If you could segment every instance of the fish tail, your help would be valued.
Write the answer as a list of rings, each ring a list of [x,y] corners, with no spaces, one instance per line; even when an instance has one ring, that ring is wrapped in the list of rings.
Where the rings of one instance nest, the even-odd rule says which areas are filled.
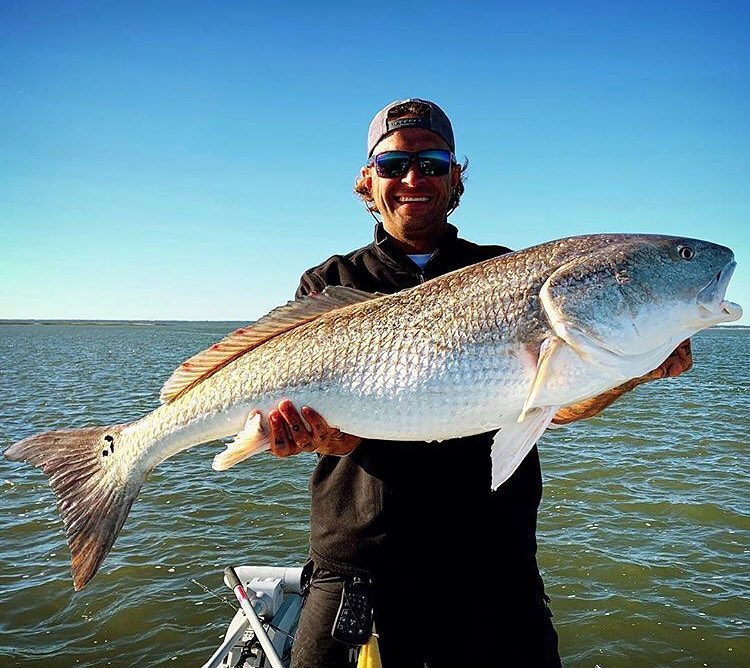
[[[109,426],[47,432],[30,437],[16,443],[5,450],[4,456],[11,461],[25,461],[41,469],[48,476],[66,531],[66,535],[71,554],[71,568],[75,591],[82,589],[96,573],[113,544],[145,479],[145,472],[137,474],[126,456],[116,456],[126,449],[124,429],[128,424]]]

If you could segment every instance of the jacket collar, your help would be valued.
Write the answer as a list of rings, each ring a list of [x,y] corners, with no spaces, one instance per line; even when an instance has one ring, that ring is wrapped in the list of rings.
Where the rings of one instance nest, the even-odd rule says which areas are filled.
[[[398,246],[393,238],[387,233],[381,221],[375,226],[373,247],[375,251],[383,260],[388,261],[392,264],[414,273],[420,273],[416,266]],[[458,237],[458,229],[448,222],[446,232],[439,242],[438,246],[433,254],[433,258],[444,249],[453,245]]]

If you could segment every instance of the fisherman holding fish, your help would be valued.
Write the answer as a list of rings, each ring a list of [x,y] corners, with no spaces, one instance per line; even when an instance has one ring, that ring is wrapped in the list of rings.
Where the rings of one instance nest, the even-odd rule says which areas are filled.
[[[491,448],[494,432],[440,442],[382,442],[357,437],[332,428],[313,409],[283,401],[269,415],[272,452],[280,457],[314,451],[321,455],[311,479],[311,528],[306,597],[293,651],[293,668],[348,666],[349,648],[331,636],[345,587],[363,581],[372,598],[382,663],[385,668],[432,668],[453,665],[548,667],[561,665],[556,634],[536,559],[536,521],[543,488],[539,457],[535,445],[505,484],[491,492]],[[369,127],[367,160],[354,187],[377,222],[374,241],[361,249],[333,257],[304,273],[296,297],[320,292],[328,286],[345,286],[369,292],[392,294],[454,270],[510,252],[509,248],[474,244],[459,237],[447,218],[460,203],[466,166],[456,161],[453,129],[447,115],[434,102],[413,99],[391,103],[375,115]],[[685,341],[659,368],[591,400],[561,409],[552,421],[561,424],[593,416],[631,388],[650,380],[679,374],[692,366],[689,341]]]
[[[731,248],[698,239],[650,234],[595,234],[562,238],[512,253],[503,246],[480,246],[461,239],[447,220],[464,191],[450,123],[438,106],[421,99],[392,103],[374,117],[368,137],[368,160],[355,187],[370,211],[381,215],[372,245],[331,259],[304,273],[296,300],[237,330],[180,364],[162,387],[159,407],[131,422],[40,432],[10,445],[3,455],[39,467],[47,475],[65,526],[75,590],[81,590],[95,576],[114,543],[150,471],[169,458],[198,444],[233,437],[213,460],[213,469],[224,470],[268,449],[280,457],[313,450],[321,455],[311,479],[310,560],[305,569],[306,596],[293,653],[295,668],[347,666],[348,646],[367,644],[374,618],[385,668],[464,666],[560,666],[557,641],[536,560],[536,520],[543,486],[536,443],[550,425],[590,417],[637,384],[683,372],[692,365],[688,338],[714,325],[739,320],[743,308],[724,299],[736,263]]]

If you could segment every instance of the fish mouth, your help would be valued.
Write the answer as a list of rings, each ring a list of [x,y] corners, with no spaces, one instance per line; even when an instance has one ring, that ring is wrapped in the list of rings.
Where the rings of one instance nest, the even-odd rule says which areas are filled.
[[[740,305],[724,300],[725,293],[736,266],[736,261],[729,261],[697,295],[697,302],[704,315],[718,322],[728,322],[735,321],[742,317],[743,311]]]

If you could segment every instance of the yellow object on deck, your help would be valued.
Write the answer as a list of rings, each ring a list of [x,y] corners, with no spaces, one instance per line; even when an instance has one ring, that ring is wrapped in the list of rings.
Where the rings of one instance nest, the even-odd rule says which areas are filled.
[[[360,648],[358,659],[357,668],[382,668],[381,660],[377,640],[377,636],[373,634],[369,639],[367,643]]]

